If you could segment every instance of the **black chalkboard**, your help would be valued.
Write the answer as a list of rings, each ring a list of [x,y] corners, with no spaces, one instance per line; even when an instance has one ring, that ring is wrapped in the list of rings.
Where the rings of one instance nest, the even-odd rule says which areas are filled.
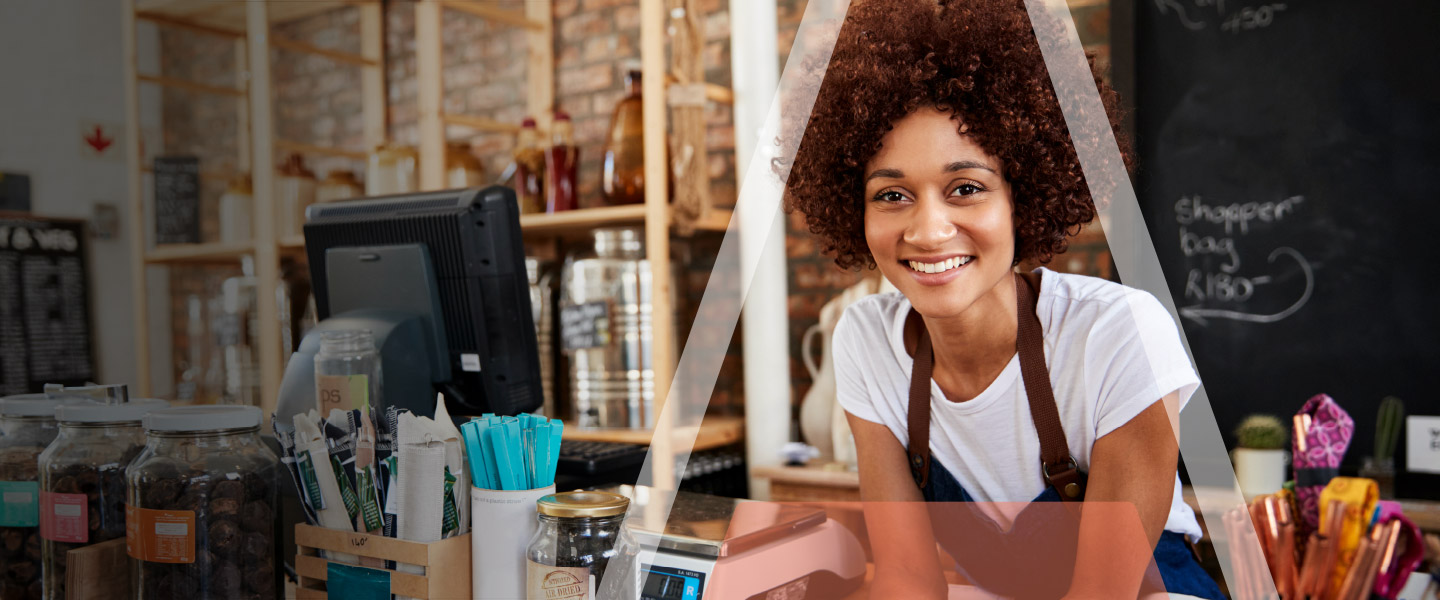
[[[1135,113],[1139,166],[1137,191],[1159,256],[1222,432],[1230,442],[1234,426],[1248,413],[1273,413],[1287,421],[1309,396],[1323,392],[1335,398],[1356,420],[1356,435],[1344,464],[1353,469],[1372,451],[1376,404],[1387,394],[1405,399],[1409,413],[1440,413],[1440,325],[1435,244],[1440,215],[1440,49],[1440,2],[1405,0],[1373,4],[1323,0],[1259,2],[1232,0],[1138,0],[1135,15]]]
[[[200,243],[200,195],[199,158],[191,156],[170,157],[158,157],[154,158],[155,228],[156,244]]]
[[[89,304],[86,233],[83,221],[53,220],[0,214],[0,395],[41,392],[45,383],[82,385],[95,379],[92,355]]]

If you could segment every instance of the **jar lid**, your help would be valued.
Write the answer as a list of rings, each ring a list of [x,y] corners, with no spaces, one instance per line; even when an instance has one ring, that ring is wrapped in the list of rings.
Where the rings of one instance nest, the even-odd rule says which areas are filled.
[[[168,408],[153,410],[143,416],[144,430],[172,432],[199,431],[258,427],[261,422],[261,412],[258,407],[233,405],[203,405]]]
[[[7,416],[29,416],[54,417],[56,408],[62,404],[82,402],[88,402],[86,398],[73,397],[55,398],[42,394],[27,394],[8,396],[0,399],[0,415]]]
[[[550,516],[568,518],[584,518],[607,517],[625,514],[630,502],[628,498],[614,493],[591,491],[573,491],[547,495],[537,500],[537,510],[539,514]]]
[[[59,406],[55,410],[56,421],[80,423],[108,423],[141,421],[144,416],[151,411],[168,407],[169,403],[163,400],[153,399],[134,399],[129,402],[120,404],[112,404],[97,402],[81,402]]]

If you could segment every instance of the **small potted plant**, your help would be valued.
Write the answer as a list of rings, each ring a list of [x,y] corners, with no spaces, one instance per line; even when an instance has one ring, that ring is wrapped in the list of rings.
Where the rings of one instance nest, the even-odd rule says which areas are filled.
[[[1232,460],[1241,490],[1247,498],[1277,492],[1284,484],[1288,459],[1285,448],[1288,438],[1286,429],[1279,419],[1270,415],[1251,415],[1242,421],[1235,431],[1237,446],[1232,452]]]

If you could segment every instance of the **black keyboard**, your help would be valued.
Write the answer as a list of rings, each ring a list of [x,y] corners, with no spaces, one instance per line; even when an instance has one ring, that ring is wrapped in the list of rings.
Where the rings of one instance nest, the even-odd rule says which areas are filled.
[[[638,467],[642,464],[648,451],[648,447],[644,445],[611,442],[562,440],[557,465],[557,475],[595,476]]]

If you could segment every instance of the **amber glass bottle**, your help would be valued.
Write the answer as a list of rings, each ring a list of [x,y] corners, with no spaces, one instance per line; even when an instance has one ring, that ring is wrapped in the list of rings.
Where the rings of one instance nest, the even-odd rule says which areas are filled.
[[[615,108],[605,146],[602,179],[602,193],[607,206],[644,203],[644,155],[643,146],[644,128],[641,91],[641,73],[637,70],[630,70],[625,77],[629,93]]]

